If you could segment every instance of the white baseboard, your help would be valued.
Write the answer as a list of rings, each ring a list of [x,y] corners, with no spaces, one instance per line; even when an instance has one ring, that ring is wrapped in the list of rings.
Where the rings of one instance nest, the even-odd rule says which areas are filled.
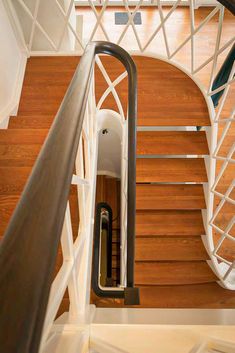
[[[9,120],[10,117],[5,118],[1,123],[0,121],[0,129],[7,129],[8,128]]]
[[[12,97],[7,105],[0,113],[0,128],[7,128],[10,115],[11,116],[16,116],[17,114],[20,99],[23,83],[26,65],[27,59],[27,55],[24,53],[21,54],[21,60],[20,58],[18,69],[14,86],[12,91],[13,91]]]

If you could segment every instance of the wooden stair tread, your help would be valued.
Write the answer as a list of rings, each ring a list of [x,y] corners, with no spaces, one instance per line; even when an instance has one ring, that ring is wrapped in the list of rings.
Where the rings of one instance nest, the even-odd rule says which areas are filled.
[[[135,264],[135,280],[136,286],[141,285],[174,285],[207,283],[216,281],[217,278],[208,265],[205,261],[194,261],[160,262],[141,262],[137,261]]]
[[[33,166],[41,148],[41,144],[33,145],[24,145],[22,144],[18,145],[14,144],[10,145],[5,144],[5,145],[0,144],[0,167],[9,166],[13,165],[14,167],[23,166]]]
[[[173,65],[158,59],[140,56],[132,56],[137,66],[138,78],[138,125],[143,126],[210,126],[210,121],[208,108],[202,93],[199,88],[189,76]],[[114,81],[123,71],[123,65],[114,58],[108,57],[102,57],[102,61],[110,78]],[[125,110],[127,103],[127,84],[125,80],[115,87]],[[96,73],[96,80],[99,84],[96,88],[96,95],[98,100],[107,87],[106,81],[104,80],[100,72],[97,68]],[[118,110],[112,95],[108,95],[101,108]]]
[[[43,72],[54,72],[62,74],[63,73],[69,72],[72,70],[70,69],[75,70],[79,62],[80,58],[80,56],[53,56],[55,57],[47,56],[33,56],[35,57],[30,57],[27,62],[27,73],[31,73],[36,72],[41,74]]]
[[[7,129],[5,130],[0,130],[0,145],[18,145],[22,144],[24,145],[28,144],[33,145],[38,144],[42,145],[48,133],[48,129]]]
[[[207,182],[207,177],[204,160],[203,158],[137,158],[136,163],[136,181],[139,182],[200,182]]]
[[[24,167],[17,167],[13,166],[11,167],[7,166],[9,167],[0,167],[0,195],[17,195],[21,193],[23,189],[32,170],[32,168],[27,166],[28,167],[22,166]],[[77,189],[75,185],[71,185],[71,190],[69,191],[73,194],[77,193]]]
[[[43,106],[40,101],[40,96],[33,98],[35,99],[29,99],[31,98],[27,96],[25,102],[20,104],[19,113],[22,114],[28,115],[30,116],[36,114],[51,115],[55,115],[57,112],[59,108],[63,98],[66,92],[67,86],[64,89],[63,93],[60,98],[60,100],[59,97],[52,98],[54,99],[47,100]],[[28,101],[30,100],[31,106],[29,106]],[[45,101],[46,101],[46,97],[43,97]],[[59,100],[60,101],[58,103],[57,100]]]
[[[141,210],[174,209],[203,209],[206,207],[205,202],[203,189],[202,185],[190,184],[164,184],[160,185],[150,184],[136,184],[136,206],[137,210]]]
[[[234,308],[235,304],[235,292],[222,288],[219,284],[215,283],[208,283],[187,285],[163,286],[139,286],[140,294],[140,304],[137,308],[185,308]],[[99,298],[92,292],[91,302],[98,307],[125,307],[123,300],[119,299],[103,298]]]
[[[167,121],[172,126],[178,125],[181,119],[184,120],[184,126],[194,126],[198,125],[203,126],[210,124],[208,109],[204,98],[197,85],[184,73],[176,67],[161,60],[150,58],[134,57],[137,67],[137,71],[142,73],[138,75],[138,87],[139,91],[138,102],[138,125],[145,125],[145,119],[154,118],[155,122],[153,125],[166,125]],[[170,102],[170,104],[166,104],[166,102]],[[193,104],[194,109],[191,108]]]
[[[54,119],[54,115],[50,115],[46,116],[43,115],[39,116],[23,116],[11,117],[9,121],[9,125],[8,128],[11,129],[49,129]]]
[[[9,167],[0,167],[0,195],[12,195],[19,194],[21,193],[26,182],[31,172],[32,168],[30,167],[19,167],[11,166]]]
[[[3,234],[6,229],[7,225],[8,225],[14,210],[20,198],[20,192],[17,191],[13,194],[0,194],[0,237],[4,235]],[[78,213],[79,211],[77,205],[77,195],[74,191],[74,187],[71,187],[69,199],[70,206],[71,212],[71,219],[74,238],[75,239],[77,235],[78,231],[79,219]],[[30,215],[30,211],[29,209],[29,213]]]
[[[208,260],[209,257],[203,245],[202,240],[198,237],[179,237],[175,238],[169,237],[146,237],[148,238],[140,237],[142,238],[137,237],[135,247],[135,260],[138,261],[191,261]]]
[[[68,86],[72,78],[79,61],[81,57],[60,57],[62,58],[54,57],[36,57],[28,59],[24,80],[24,83],[22,91],[18,114],[31,116],[36,114],[39,115],[55,115],[57,112]]]
[[[206,135],[204,131],[138,131],[137,136],[137,155],[206,155],[209,153]]]
[[[139,236],[188,236],[199,236],[205,234],[202,218],[201,211],[197,210],[191,211],[168,210],[164,211],[156,210],[158,211],[137,211],[136,216],[136,235]]]
[[[4,236],[3,235],[9,222],[13,212],[19,200],[20,196],[21,195],[0,195],[0,236]]]
[[[146,113],[142,112],[141,116],[139,116],[137,122],[138,126],[144,126],[148,127],[157,126],[210,126],[211,124],[207,112],[203,115],[193,116],[195,117],[190,117],[189,113],[188,116],[175,116],[174,112],[170,113],[172,114],[165,117],[163,119],[162,116],[157,116],[154,111],[149,111]]]

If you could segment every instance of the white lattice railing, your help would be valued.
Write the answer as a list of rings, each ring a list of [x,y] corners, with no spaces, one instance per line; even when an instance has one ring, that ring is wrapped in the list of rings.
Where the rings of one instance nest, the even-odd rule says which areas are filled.
[[[235,289],[235,257],[233,251],[233,259],[227,259],[225,255],[221,256],[219,251],[224,247],[234,249],[235,238],[232,234],[235,221],[234,209],[235,201],[233,198],[233,190],[235,185],[234,170],[232,170],[232,176],[226,179],[229,180],[229,185],[222,191],[218,191],[223,185],[223,178],[230,167],[234,165],[235,161],[234,157],[235,147],[235,142],[233,141],[228,150],[226,156],[221,156],[220,152],[228,134],[234,126],[235,116],[234,118],[235,110],[233,106],[230,116],[222,118],[223,107],[225,106],[228,95],[231,88],[231,83],[235,80],[233,79],[235,72],[235,64],[234,64],[229,77],[228,82],[224,87],[225,91],[221,99],[217,110],[214,115],[212,128],[215,130],[214,135],[220,128],[221,132],[221,135],[219,139],[215,141],[215,137],[212,136],[212,147],[211,151],[212,169],[217,167],[217,171],[215,174],[211,172],[210,191],[209,198],[210,196],[208,211],[208,243],[209,252],[213,261],[213,265],[217,270],[218,275],[223,286],[230,289]],[[231,208],[231,217],[225,222],[223,222],[223,227],[217,224],[218,217],[223,213],[223,208],[226,206]],[[215,232],[219,233],[219,239],[215,245],[213,241],[213,233]],[[219,202],[216,207],[213,201],[215,196],[219,198]],[[218,162],[222,162],[218,169]],[[213,91],[217,92],[218,90]]]
[[[65,293],[68,289],[69,301],[68,321],[73,322],[79,317],[84,317],[85,311],[89,305],[90,295],[90,283],[92,243],[93,234],[95,194],[96,187],[97,155],[97,122],[95,113],[96,109],[94,97],[94,81],[91,86],[86,108],[80,141],[75,164],[75,173],[72,179],[72,184],[77,186],[77,199],[79,211],[77,218],[79,219],[78,234],[73,234],[70,207],[70,201],[68,201],[61,238],[61,247],[63,262],[55,278],[51,288],[41,343],[41,351],[45,351],[56,333],[51,333],[52,326],[54,322]],[[81,287],[78,283],[82,283]]]
[[[112,24],[108,30],[103,20],[109,5],[109,0],[102,1],[102,7],[97,8],[95,2],[88,0],[88,4],[94,20],[88,24],[84,16],[84,28],[89,27],[89,32],[83,36],[76,28],[74,1],[64,0],[53,0],[49,2],[45,0],[35,0],[30,3],[23,0],[5,0],[12,24],[18,34],[19,41],[23,42],[28,55],[80,55],[89,41],[103,39],[117,43],[132,53],[160,58],[179,67],[195,81],[201,90],[208,105],[211,121],[211,127],[206,129],[209,143],[210,153],[210,159],[206,162],[209,182],[205,187],[207,203],[207,209],[204,213],[204,218],[206,233],[204,241],[211,258],[212,267],[218,276],[221,284],[227,288],[235,289],[235,262],[220,255],[220,249],[226,241],[234,242],[234,238],[231,233],[235,220],[234,215],[221,226],[215,223],[225,203],[233,205],[235,202],[231,195],[234,187],[233,177],[229,186],[218,192],[217,187],[225,174],[228,167],[234,163],[233,155],[235,150],[234,143],[225,156],[220,156],[220,148],[228,136],[228,132],[234,123],[234,108],[227,108],[228,98],[233,89],[234,79],[234,67],[226,84],[212,91],[212,85],[219,68],[235,40],[234,36],[224,35],[223,31],[224,15],[224,7],[220,5],[210,8],[202,21],[197,18],[193,0],[189,1],[189,6],[185,11],[189,12],[190,24],[184,26],[184,35],[176,40],[171,32],[170,37],[168,25],[182,4],[181,0],[174,1],[172,7],[166,12],[163,6],[165,1],[158,0],[151,4],[159,16],[159,21],[143,37],[144,25],[138,28],[134,23],[134,16],[146,3],[140,0],[134,8],[130,8],[130,2],[123,0],[123,10],[128,14],[128,21],[114,40]],[[124,118],[125,114],[115,87],[127,76],[125,72],[113,81],[111,80],[98,56],[96,62],[104,77],[108,87],[95,108],[87,116],[83,130],[86,152],[82,154],[82,145],[80,145],[78,162],[80,174],[84,156],[87,176],[79,175],[73,179],[79,185],[78,189],[81,224],[79,242],[72,243],[69,207],[67,209],[66,218],[62,240],[62,245],[64,256],[64,263],[53,285],[45,328],[45,336],[53,321],[57,308],[67,284],[64,282],[62,291],[60,276],[64,275],[64,281],[69,279],[69,291],[71,306],[70,314],[77,313],[84,306],[86,293],[75,293],[74,282],[77,276],[82,276],[82,281],[87,281],[87,273],[86,264],[88,253],[83,236],[85,230],[89,235],[89,230],[85,229],[84,212],[88,209],[92,222],[92,198],[95,181],[94,171],[95,137],[95,110],[99,110],[103,102],[109,94],[113,95],[121,117]],[[214,51],[205,56],[200,49],[207,45],[208,37],[198,36],[215,18],[219,20],[213,22],[214,36]],[[211,96],[223,89],[224,93],[216,110],[213,106]],[[131,29],[135,42],[125,40],[125,36]],[[80,261],[79,274],[75,273],[74,263]],[[220,234],[219,242],[215,242],[215,231]],[[219,205],[215,207],[215,197],[220,199]],[[158,38],[161,33],[161,45],[158,45]],[[53,15],[53,29],[50,24]],[[218,139],[218,132],[222,134]]]

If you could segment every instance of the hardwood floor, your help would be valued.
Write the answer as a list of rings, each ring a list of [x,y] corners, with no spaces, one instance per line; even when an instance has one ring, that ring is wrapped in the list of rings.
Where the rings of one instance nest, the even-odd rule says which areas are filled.
[[[169,47],[171,53],[181,44],[190,33],[190,18],[189,7],[182,6],[178,6],[168,19],[165,24]],[[209,22],[209,23],[200,30],[195,37],[196,59],[196,67],[200,66],[204,61],[212,55],[216,39],[218,20],[218,12]],[[157,7],[153,7],[141,6],[138,11],[141,12],[142,21],[142,25],[135,26],[142,48],[147,42],[160,23],[160,16]],[[117,42],[124,28],[124,25],[115,25],[114,18],[115,11],[125,11],[125,7],[115,7],[107,6],[102,16],[101,22],[109,36],[110,41]],[[83,15],[83,34],[85,38],[89,38],[93,30],[96,23],[96,18],[90,7],[77,7],[77,14]],[[234,17],[227,9],[225,12],[221,42],[221,46],[228,40],[234,36]],[[154,39],[147,49],[147,53],[155,53],[166,56],[166,52],[163,34],[161,30]],[[129,50],[140,50],[133,30],[130,26],[123,38],[120,45]],[[188,67],[190,66],[190,41],[175,55],[174,59]],[[195,10],[195,28],[201,23],[212,10],[212,7],[201,7]],[[209,64],[201,73],[196,76],[204,82],[207,82],[212,66]],[[93,40],[106,40],[102,30],[100,26],[98,26]],[[219,66],[223,61],[229,50],[226,50],[219,58]],[[165,17],[172,7],[164,6],[162,11]],[[96,8],[99,15],[101,12],[102,8],[98,6]],[[133,11],[135,7],[130,7],[130,11]]]

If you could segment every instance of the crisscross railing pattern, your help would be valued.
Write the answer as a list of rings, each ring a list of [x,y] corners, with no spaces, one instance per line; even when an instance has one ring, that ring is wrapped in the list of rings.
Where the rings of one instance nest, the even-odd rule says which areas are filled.
[[[220,253],[223,247],[232,248],[234,247],[235,237],[231,234],[234,230],[235,219],[233,206],[235,205],[234,193],[233,193],[235,184],[234,173],[234,169],[232,169],[232,175],[226,178],[226,174],[229,168],[233,167],[235,161],[234,157],[235,147],[234,141],[228,145],[224,155],[221,154],[222,149],[226,142],[226,137],[228,137],[229,133],[234,126],[235,116],[235,111],[234,107],[231,108],[231,112],[228,118],[223,114],[223,109],[226,103],[226,98],[232,88],[230,83],[233,81],[235,70],[235,64],[234,64],[229,76],[228,83],[220,87],[219,90],[224,89],[224,93],[221,99],[214,118],[215,128],[221,130],[220,138],[218,140],[212,152],[212,158],[217,168],[214,181],[212,179],[211,192],[212,194],[219,199],[217,206],[215,204],[211,211],[209,223],[214,232],[218,233],[219,237],[215,246],[211,248],[213,254],[216,259],[216,267],[218,270],[221,281],[226,288],[234,289],[235,280],[233,270],[235,267],[235,258],[227,257],[225,255],[221,256]],[[223,208],[227,206],[231,208],[231,213],[228,219],[225,220],[222,225],[218,224],[218,220],[223,212]],[[214,90],[215,94],[218,90]]]
[[[95,188],[96,170],[96,119],[94,119],[94,111],[95,107],[94,103],[93,96],[89,94],[82,129],[82,133],[78,149],[75,165],[75,174],[73,174],[72,185],[76,185],[77,190],[79,213],[79,226],[78,233],[75,238],[73,233],[70,209],[70,201],[68,200],[62,232],[61,239],[61,248],[63,260],[62,265],[57,274],[51,287],[47,313],[45,318],[43,335],[41,345],[43,346],[47,338],[52,326],[66,290],[68,290],[69,300],[69,311],[70,321],[83,314],[88,301],[88,294],[84,289],[89,287],[87,282],[89,277],[89,263],[88,259],[89,255],[89,244],[91,241],[93,225],[93,209]],[[79,280],[84,283],[84,287],[78,289]],[[90,89],[93,90],[93,83]]]
[[[225,11],[224,7],[219,4],[207,10],[204,19],[198,19],[194,1],[190,0],[188,9],[190,21],[184,27],[185,33],[176,40],[170,29],[170,24],[180,6],[185,2],[181,0],[176,0],[169,9],[164,8],[164,1],[151,2],[152,8],[158,15],[156,22],[147,31],[144,24],[138,27],[134,22],[134,15],[146,5],[145,0],[140,0],[133,6],[126,0],[122,1],[123,11],[127,13],[128,20],[126,25],[120,27],[118,34],[114,24],[109,23],[108,30],[104,19],[112,2],[108,0],[98,2],[90,0],[81,1],[81,5],[87,4],[93,16],[93,21],[86,22],[86,18],[84,14],[84,35],[76,30],[74,0],[66,2],[55,0],[51,1],[51,5],[57,14],[57,19],[60,26],[60,33],[55,36],[49,25],[43,19],[46,0],[35,0],[34,6],[30,8],[24,0],[5,0],[6,5],[15,20],[13,24],[17,29],[29,55],[81,54],[86,44],[95,39],[103,39],[114,42],[123,46],[131,53],[163,58],[184,70],[200,87],[208,104],[211,120],[211,129],[208,133],[210,152],[210,158],[207,164],[208,177],[209,181],[206,191],[207,205],[207,213],[205,217],[205,223],[206,233],[205,242],[213,264],[213,267],[224,287],[235,289],[235,279],[233,274],[234,260],[221,256],[220,250],[228,240],[234,243],[234,238],[232,234],[235,218],[227,219],[223,225],[218,225],[217,221],[221,214],[224,205],[228,203],[234,205],[233,195],[234,181],[231,177],[230,185],[218,191],[218,187],[228,169],[234,162],[233,156],[235,149],[233,144],[224,156],[219,153],[222,145],[229,137],[229,131],[234,122],[234,107],[227,108],[228,97],[234,88],[234,66],[231,72],[228,81],[219,87],[213,88],[215,77],[229,50],[235,42],[235,37],[231,30],[230,35],[224,35],[223,30]],[[107,84],[107,88],[97,104],[96,109],[101,109],[103,102],[111,94],[116,102],[120,116],[124,118],[125,114],[116,87],[127,77],[125,72],[113,81],[109,77],[101,60],[97,57],[96,62]],[[203,46],[207,46],[207,38],[203,34],[203,30],[213,22],[214,34],[213,40],[214,44],[213,52],[208,55],[201,54]],[[222,90],[223,94],[218,107],[214,109],[211,98]],[[22,24],[26,17],[30,30],[26,30]],[[217,207],[214,201],[220,198]],[[127,35],[132,39],[125,40]],[[220,234],[219,240],[214,238]]]

